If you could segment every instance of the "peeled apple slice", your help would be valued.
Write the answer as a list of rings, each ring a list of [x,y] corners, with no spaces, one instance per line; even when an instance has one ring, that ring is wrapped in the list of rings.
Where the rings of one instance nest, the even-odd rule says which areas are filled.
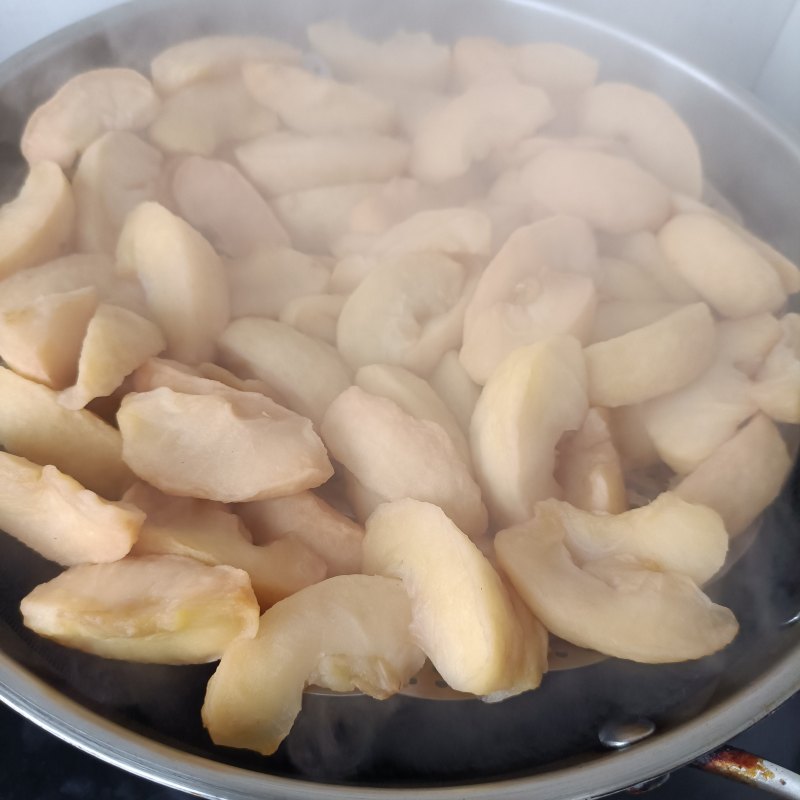
[[[280,314],[280,321],[290,325],[301,333],[325,342],[335,347],[337,335],[338,318],[347,299],[346,295],[326,294],[308,294],[296,298],[286,304]]]
[[[449,408],[458,421],[463,431],[468,432],[472,415],[482,388],[472,381],[460,361],[456,350],[446,352],[429,377],[430,384]]]
[[[761,409],[777,421],[790,424],[800,424],[800,315],[793,313],[784,316],[780,323],[782,338],[769,353],[756,376],[756,380],[752,387],[752,397]]]
[[[671,663],[704,657],[727,646],[738,633],[738,624],[731,610],[714,604],[689,577],[676,573],[651,570],[631,556],[612,556],[578,565],[568,550],[564,526],[557,517],[538,515],[528,522],[499,532],[494,540],[498,562],[526,604],[551,632],[571,643],[616,657],[646,663]]]
[[[135,70],[122,68],[103,68],[80,73],[69,80],[45,103],[37,108],[29,118],[22,136],[21,149],[28,163],[33,164],[43,161],[54,161],[65,169],[70,167],[77,156],[104,133],[116,130],[136,130],[146,127],[156,115],[160,103],[159,98],[149,80]]]
[[[117,267],[122,274],[136,274],[143,285],[149,308],[164,334],[170,356],[188,363],[213,360],[216,339],[228,323],[229,313],[228,287],[223,267],[217,254],[208,242],[186,222],[157,203],[149,202],[140,205],[127,217],[117,246]]]
[[[275,388],[290,408],[318,424],[332,401],[351,384],[351,374],[334,348],[299,332],[285,323],[256,317],[248,317],[233,321],[218,340],[223,363],[238,373],[258,378]]]
[[[337,332],[337,345],[344,359],[354,368],[375,363],[397,364],[423,375],[430,372],[445,352],[459,345],[470,277],[467,268],[447,256],[430,253],[420,253],[401,256],[381,263],[370,271],[353,292],[341,311]]]
[[[787,314],[780,323],[772,314],[764,313],[734,320],[723,320],[717,323],[717,361],[731,365],[750,377],[754,377],[769,354],[782,337],[782,327],[790,323],[786,321],[798,315]]]
[[[75,384],[60,393],[59,402],[68,409],[84,408],[92,399],[109,395],[121,385],[125,377],[150,358],[161,352],[167,346],[163,336],[155,324],[129,310],[108,304],[101,304],[90,321],[82,345]]]
[[[321,485],[334,473],[323,446],[310,421],[278,405],[265,396],[232,390],[224,394],[197,395],[178,393],[164,387],[149,392],[128,394],[123,401],[118,416],[125,461],[138,476],[166,493],[229,502],[241,502],[288,494]]]
[[[327,410],[320,429],[329,452],[379,501],[391,501],[409,497],[439,505],[470,538],[477,538],[485,532],[487,520],[479,489],[451,439],[440,425],[427,420],[419,420],[406,413],[395,403],[387,398],[374,396],[355,386],[340,394]]]
[[[262,616],[256,638],[230,645],[208,685],[201,717],[215,744],[249,749],[269,756],[288,734],[301,708],[303,688],[310,683],[339,692],[359,690],[381,700],[397,692],[422,666],[425,657],[410,635],[411,611],[408,597],[399,581],[378,576],[352,575],[331,578],[305,589],[273,606]]]
[[[437,506],[409,499],[381,505],[368,520],[364,548],[364,571],[400,579],[411,600],[412,617],[411,630],[416,641],[451,688],[481,696],[503,693],[505,697],[536,687],[541,683],[544,653],[536,666],[523,662],[522,629],[503,583],[487,559],[469,539]]]
[[[742,533],[778,495],[792,465],[792,461],[779,431],[767,416],[758,413],[730,439],[721,445],[692,472],[681,480],[674,488],[675,493],[688,502],[706,505],[719,513],[730,536],[735,537]]]
[[[98,293],[92,286],[68,292],[41,296],[28,305],[6,311],[0,311],[0,356],[16,373],[56,389],[64,389],[75,381],[82,343],[88,326],[98,304]]]
[[[69,410],[60,405],[57,393],[46,387],[17,375],[9,369],[0,367],[0,442],[6,450],[40,464],[51,464],[77,480],[89,489],[108,499],[118,499],[133,481],[132,474],[122,459],[122,441],[118,431],[93,414],[83,409],[77,411]]]
[[[690,383],[709,367],[715,355],[715,324],[709,309],[703,302],[683,307],[648,325],[611,339],[593,344],[585,349],[589,396],[593,405],[615,407],[634,404],[677,390]]]
[[[27,460],[2,452],[0,458],[0,528],[24,543],[42,556],[65,566],[86,563],[113,562],[127,555],[135,541],[144,519],[144,514],[128,504],[105,501],[51,465],[42,467]]]
[[[537,502],[561,493],[553,475],[556,463],[556,447],[564,432],[580,428],[588,409],[585,366],[580,344],[572,337],[557,337],[513,351],[506,357],[484,386],[471,421],[470,436],[475,469],[493,520],[498,525],[505,526],[525,521],[532,516]]]
[[[20,270],[40,264],[56,257],[65,249],[72,235],[75,218],[75,205],[70,184],[58,165],[50,161],[43,161],[32,166],[17,197],[0,207],[0,279]]]
[[[174,556],[149,556],[125,559],[113,563],[74,566],[47,583],[38,586],[21,601],[21,609],[25,625],[40,635],[77,649],[107,658],[148,663],[175,664],[205,663],[219,659],[229,646],[238,639],[251,639],[257,631],[259,610],[246,572],[226,566],[208,566],[191,559]]]
[[[545,519],[564,528],[566,545],[572,555],[580,564],[617,555],[630,555],[648,567],[689,576],[699,586],[707,582],[722,568],[728,549],[728,536],[720,515],[708,507],[687,502],[672,492],[664,492],[647,505],[617,514],[593,513],[576,508],[566,502],[550,499],[538,504],[536,512],[540,524]]]

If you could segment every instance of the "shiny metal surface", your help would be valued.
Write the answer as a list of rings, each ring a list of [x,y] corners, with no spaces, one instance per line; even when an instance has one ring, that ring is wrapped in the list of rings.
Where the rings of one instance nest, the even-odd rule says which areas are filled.
[[[482,2],[409,0],[404,4],[364,0],[296,0],[292,3],[228,1],[220,18],[220,4],[205,0],[144,1],[105,13],[55,35],[0,66],[0,171],[7,192],[22,169],[12,148],[25,113],[73,71],[119,60],[142,67],[149,54],[178,37],[209,30],[264,30],[298,39],[306,21],[332,13],[332,8],[378,33],[404,23],[409,28],[428,28],[443,39],[478,32],[511,40],[556,39],[584,47],[602,60],[606,78],[627,78],[659,92],[676,104],[698,135],[711,181],[721,194],[733,201],[748,226],[793,258],[800,258],[797,224],[800,214],[800,145],[789,135],[765,118],[746,95],[728,88],[657,48],[563,9],[524,0],[489,0]],[[669,772],[709,751],[764,716],[800,688],[800,627],[779,626],[789,615],[773,620],[772,605],[764,601],[770,612],[755,620],[731,663],[709,668],[709,680],[704,683],[701,667],[690,710],[659,725],[656,733],[630,748],[606,753],[586,746],[550,765],[537,763],[532,751],[530,767],[451,780],[395,777],[379,786],[325,783],[274,773],[268,763],[238,762],[230,752],[180,741],[175,735],[148,736],[139,725],[125,723],[66,695],[67,686],[31,664],[23,643],[17,642],[12,610],[3,614],[10,627],[7,652],[0,654],[0,694],[5,702],[59,737],[100,758],[142,776],[203,797],[233,800],[323,798],[504,798],[564,800],[597,797]],[[544,737],[581,709],[577,702],[544,722]],[[787,532],[797,519],[797,497],[777,521]],[[480,721],[481,707],[473,702],[426,704],[439,707],[473,706]],[[157,16],[159,25],[146,27],[139,21],[149,15]],[[609,663],[591,666],[593,681]],[[36,74],[34,83],[17,80],[22,74]],[[339,698],[338,705],[355,702],[356,698]],[[61,65],[59,70],[39,68],[42,64]],[[629,686],[621,681],[618,692],[624,696]]]

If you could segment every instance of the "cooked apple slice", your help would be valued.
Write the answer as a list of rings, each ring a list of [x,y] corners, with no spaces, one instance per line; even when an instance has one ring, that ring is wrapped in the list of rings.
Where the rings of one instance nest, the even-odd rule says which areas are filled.
[[[449,408],[458,421],[463,431],[468,432],[472,416],[480,394],[480,386],[473,382],[464,368],[459,359],[457,351],[453,350],[445,353],[439,363],[429,377],[430,384]]]
[[[46,387],[17,375],[9,369],[0,367],[0,442],[7,451],[40,464],[50,464],[79,481],[82,485],[108,499],[118,499],[132,481],[133,476],[122,460],[122,444],[119,432],[90,412],[68,410],[59,404],[57,393]]]
[[[580,429],[564,436],[558,446],[558,458],[555,474],[556,482],[562,487],[564,499],[573,506],[588,511],[618,514],[627,510],[628,506],[623,472],[619,455],[613,441],[610,428],[610,414],[607,409],[591,408],[587,413]]]
[[[755,247],[720,220],[709,214],[676,214],[659,232],[658,239],[670,263],[714,309],[725,317],[738,318],[779,309],[786,302],[786,293],[777,272]]]
[[[159,99],[149,80],[135,70],[119,68],[105,68],[83,72],[71,78],[45,103],[37,108],[29,118],[22,136],[21,149],[28,163],[33,164],[43,161],[53,161],[65,169],[70,167],[77,156],[104,133],[115,130],[136,130],[146,127],[156,115],[159,105]]]
[[[39,634],[67,646],[107,658],[149,663],[174,664],[205,663],[219,659],[229,646],[238,639],[251,639],[257,631],[259,609],[246,572],[226,566],[207,566],[195,560],[176,556],[150,556],[124,559],[110,564],[93,564],[74,566],[50,581],[37,587],[21,601],[21,609],[25,625]]]
[[[408,597],[399,581],[378,576],[350,575],[333,577],[309,587],[276,604],[262,616],[255,639],[236,642],[227,649],[207,689],[201,717],[215,744],[251,749],[269,756],[288,734],[301,708],[303,688],[310,683],[337,691],[359,690],[381,700],[397,692],[422,666],[425,656],[412,640],[410,631],[411,611]]]
[[[466,464],[471,464],[469,445],[462,429],[451,412],[428,382],[406,369],[395,365],[375,364],[362,367],[356,373],[355,384],[368,393],[393,400],[404,412],[419,420],[427,420],[437,423],[450,437]]]
[[[471,420],[470,437],[475,468],[494,522],[503,526],[530,519],[538,501],[559,494],[560,490],[553,476],[556,462],[556,447],[564,432],[580,428],[588,409],[585,366],[579,342],[571,337],[557,337],[515,350],[503,360],[484,387]]]
[[[217,251],[233,258],[245,257],[258,248],[264,246],[282,247],[289,245],[289,236],[269,205],[236,168],[224,161],[193,156],[185,159],[178,165],[172,176],[172,191],[178,211],[192,226],[203,232]]]
[[[688,503],[672,492],[663,492],[648,505],[614,515],[583,511],[566,502],[553,499],[544,501],[537,506],[537,520],[563,526],[566,546],[579,564],[618,555],[631,555],[644,565],[651,565],[660,570],[688,576],[700,586],[709,581],[723,566],[728,549],[729,538],[720,515],[706,506]]]
[[[690,383],[709,367],[714,357],[716,344],[714,321],[708,307],[703,302],[684,307],[648,325],[615,338],[593,344],[585,349],[589,396],[593,405],[615,407],[637,403],[677,390]]]
[[[650,301],[646,302],[616,301],[612,300],[598,303],[596,307],[589,339],[592,344],[615,338],[653,323],[680,309],[681,305],[677,303],[666,301]]]
[[[658,95],[628,84],[608,82],[594,87],[584,95],[579,105],[578,117],[581,128],[589,134],[618,139],[627,147],[641,164],[666,184],[676,190],[694,197],[700,197],[703,184],[701,157],[698,146],[689,128],[670,105]]]
[[[117,250],[117,265],[122,274],[136,274],[143,285],[148,304],[167,341],[169,354],[179,360],[189,363],[212,360],[215,352],[215,341],[227,324],[229,316],[229,301],[226,277],[219,258],[209,243],[187,223],[157,203],[147,202],[137,207],[127,218],[119,238]]]
[[[790,424],[800,424],[800,314],[792,313],[784,316],[780,322],[782,337],[769,353],[756,376],[756,380],[752,387],[752,396],[759,408],[777,421]]]
[[[437,423],[412,417],[391,400],[369,394],[358,387],[354,386],[341,393],[328,408],[321,426],[322,436],[332,456],[351,472],[368,491],[388,502],[409,497],[439,505],[463,531],[473,539],[485,533],[487,518],[478,487],[448,434]]]
[[[386,40],[378,42],[362,37],[343,22],[336,20],[327,20],[309,25],[307,32],[311,45],[341,77],[351,80],[373,80],[384,81],[390,84],[406,84],[422,87],[441,87],[448,81],[450,66],[450,49],[446,45],[435,42],[429,33],[398,31]]]
[[[227,269],[231,299],[231,315],[233,319],[249,316],[261,316],[276,319],[288,303],[300,297],[327,292],[331,273],[321,260],[289,248],[260,246],[246,257],[229,263]]]
[[[537,87],[523,85],[510,81],[488,84],[476,84],[432,111],[421,122],[414,137],[411,164],[412,175],[425,183],[439,184],[466,174],[473,164],[485,160],[493,151],[509,147],[529,136],[552,118],[553,110],[547,94]]]
[[[231,390],[223,394],[197,395],[178,393],[164,387],[149,392],[128,394],[123,401],[118,416],[125,461],[138,476],[168,494],[229,502],[241,502],[294,493],[323,484],[333,473],[323,445],[313,430],[310,420],[293,413],[262,395]]]
[[[359,573],[362,568],[362,542],[364,534],[363,527],[345,516],[312,492],[304,491],[297,494],[247,503],[237,507],[237,512],[253,535],[254,542],[261,544],[282,540],[288,537],[302,542],[324,559],[328,566],[328,575]]]
[[[154,323],[126,309],[108,304],[100,304],[90,322],[82,345],[75,384],[60,393],[59,401],[65,408],[76,409],[83,408],[94,398],[107,396],[120,387],[125,378],[148,359],[160,353],[167,345],[160,330]]]
[[[291,409],[319,423],[331,402],[351,384],[351,374],[333,347],[297,331],[287,324],[262,318],[248,317],[233,321],[218,340],[223,363],[238,373],[258,378],[276,389]]]
[[[157,116],[149,128],[149,135],[152,141],[165,152],[210,156],[222,146],[230,141],[242,141],[274,132],[279,124],[276,114],[256,104],[239,76],[231,76],[210,81],[191,84],[166,97]]]
[[[92,286],[68,292],[41,296],[32,303],[23,307],[0,312],[0,357],[19,374],[55,389],[65,388],[75,381],[82,343],[90,320],[98,305],[98,293]]]
[[[407,165],[410,145],[399,139],[368,134],[352,134],[345,136],[304,136],[282,132],[257,138],[236,148],[235,157],[245,173],[259,189],[270,195],[279,195],[326,186],[389,180],[401,174]]]
[[[660,463],[660,456],[645,427],[642,409],[642,404],[623,406],[607,410],[609,415],[609,424],[614,444],[621,457],[623,468],[627,470],[643,468]]]
[[[628,261],[612,257],[604,256],[598,259],[598,272],[596,278],[598,294],[606,300],[630,301],[635,302],[662,302],[666,300],[666,294],[663,288],[650,273],[639,265]]]
[[[528,522],[499,532],[494,541],[499,563],[526,604],[551,632],[571,643],[613,656],[645,663],[670,663],[699,658],[712,654],[730,643],[738,631],[738,625],[732,611],[714,604],[687,575],[649,569],[631,556],[611,556],[578,566],[568,550],[564,525],[560,519],[542,513]]]
[[[72,182],[77,208],[77,240],[79,248],[86,252],[114,253],[121,228],[128,213],[141,203],[157,199],[161,188],[161,176],[164,158],[161,152],[132,133],[125,131],[112,131],[103,135],[89,146],[79,160]]]
[[[741,424],[755,413],[758,407],[751,395],[751,381],[735,367],[722,363],[715,363],[712,367],[694,381],[683,388],[644,403],[641,411],[643,424],[661,459],[678,474],[690,473],[722,444],[733,436]]]
[[[337,336],[338,347],[344,359],[354,368],[375,363],[397,364],[423,375],[430,372],[446,351],[458,346],[471,279],[468,269],[444,254],[420,253],[401,256],[380,263],[370,271],[345,303],[339,318]]]
[[[148,515],[132,552],[136,555],[168,554],[189,557],[210,565],[225,564],[248,572],[255,595],[263,609],[307,586],[322,580],[326,577],[326,566],[323,560],[298,540],[282,540],[262,547],[252,544],[242,530],[241,520],[234,514],[211,502],[186,498],[154,497],[151,493],[137,491],[135,486],[124,497]]]
[[[610,233],[621,234],[644,230],[656,230],[664,224],[671,212],[670,193],[663,184],[630,160],[615,155],[572,147],[553,147],[545,150],[524,168],[521,179],[529,194],[530,199],[557,214],[565,214],[583,218],[594,228]]]
[[[733,320],[722,320],[717,323],[717,362],[730,364],[750,377],[755,376],[768,354],[782,337],[781,323],[771,314],[764,313]]]
[[[42,467],[27,460],[2,451],[0,461],[0,527],[47,559],[66,566],[84,563],[98,563],[115,561],[126,556],[135,542],[145,515],[129,504],[106,501],[51,465]]]
[[[290,325],[301,333],[328,343],[335,347],[337,339],[337,331],[339,315],[347,299],[346,295],[322,294],[308,294],[294,299],[286,304],[280,314],[280,321]]]
[[[740,535],[778,495],[792,465],[786,445],[774,424],[764,414],[757,414],[730,439],[721,445],[691,473],[685,477],[674,487],[674,491],[686,501],[708,506],[720,514],[731,537]]]
[[[54,258],[65,250],[73,233],[75,214],[75,205],[70,184],[57,164],[47,161],[32,166],[18,196],[0,207],[0,279],[20,270],[40,264]]]
[[[516,693],[538,687],[542,677],[541,669],[533,669],[526,675],[519,674],[528,664],[521,663],[521,626],[501,579],[484,555],[437,505],[406,499],[380,506],[369,518],[364,543],[364,572],[400,579],[411,600],[413,637],[451,688],[481,696]]]
[[[184,41],[165,49],[153,59],[150,66],[154,84],[161,93],[173,92],[195,82],[237,73],[246,60],[266,60],[284,63],[295,63],[300,61],[301,53],[286,42],[266,37],[250,36],[208,36]]]

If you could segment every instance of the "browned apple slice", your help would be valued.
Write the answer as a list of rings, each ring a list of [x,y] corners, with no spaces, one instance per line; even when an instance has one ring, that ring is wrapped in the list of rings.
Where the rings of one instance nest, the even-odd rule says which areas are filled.
[[[411,613],[409,598],[399,581],[378,576],[350,575],[333,577],[305,589],[273,606],[262,616],[256,639],[237,642],[228,648],[209,683],[202,711],[204,725],[215,744],[246,748],[269,756],[288,734],[301,708],[303,688],[310,683],[337,691],[359,690],[382,700],[397,692],[422,666],[425,656],[412,640],[410,631]]]
[[[207,566],[195,560],[176,556],[151,556],[124,559],[110,564],[93,564],[74,566],[47,583],[38,586],[21,601],[24,624],[37,633],[67,646],[108,658],[149,663],[178,664],[205,663],[219,659],[230,645],[238,639],[252,639],[258,628],[258,606],[245,572],[228,566]]]

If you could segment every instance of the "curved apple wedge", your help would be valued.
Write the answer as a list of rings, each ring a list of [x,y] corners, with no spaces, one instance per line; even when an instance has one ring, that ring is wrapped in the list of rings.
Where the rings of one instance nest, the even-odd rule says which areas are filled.
[[[202,713],[204,724],[216,744],[250,749],[269,756],[288,734],[300,710],[303,688],[311,683],[337,691],[359,690],[381,700],[397,692],[422,666],[425,654],[413,643],[410,632],[411,614],[409,599],[399,581],[377,576],[350,575],[334,577],[307,588],[275,605],[262,616],[256,639],[234,643],[226,652],[208,686]]]
[[[738,623],[730,610],[713,603],[689,577],[675,573],[651,570],[631,556],[615,555],[578,566],[567,547],[565,530],[558,518],[539,513],[533,520],[497,533],[495,547],[499,563],[526,604],[551,632],[572,643],[616,657],[646,663],[670,663],[700,658],[714,653],[730,643],[738,631]]]
[[[521,622],[500,577],[483,554],[436,505],[409,499],[381,505],[369,518],[364,543],[364,568],[366,572],[399,578],[411,598],[413,635],[446,682],[455,690],[498,699],[538,687],[546,661],[546,645],[542,636],[535,636],[526,641]],[[528,648],[538,646],[542,652],[539,658],[531,658]]]
[[[231,643],[240,638],[253,638],[258,626],[258,605],[245,572],[228,566],[208,566],[189,558],[162,555],[125,559],[109,564],[88,564],[72,567],[52,580],[37,587],[21,601],[24,624],[37,633],[67,646],[108,658],[147,663],[178,664],[204,663],[217,660]]]

